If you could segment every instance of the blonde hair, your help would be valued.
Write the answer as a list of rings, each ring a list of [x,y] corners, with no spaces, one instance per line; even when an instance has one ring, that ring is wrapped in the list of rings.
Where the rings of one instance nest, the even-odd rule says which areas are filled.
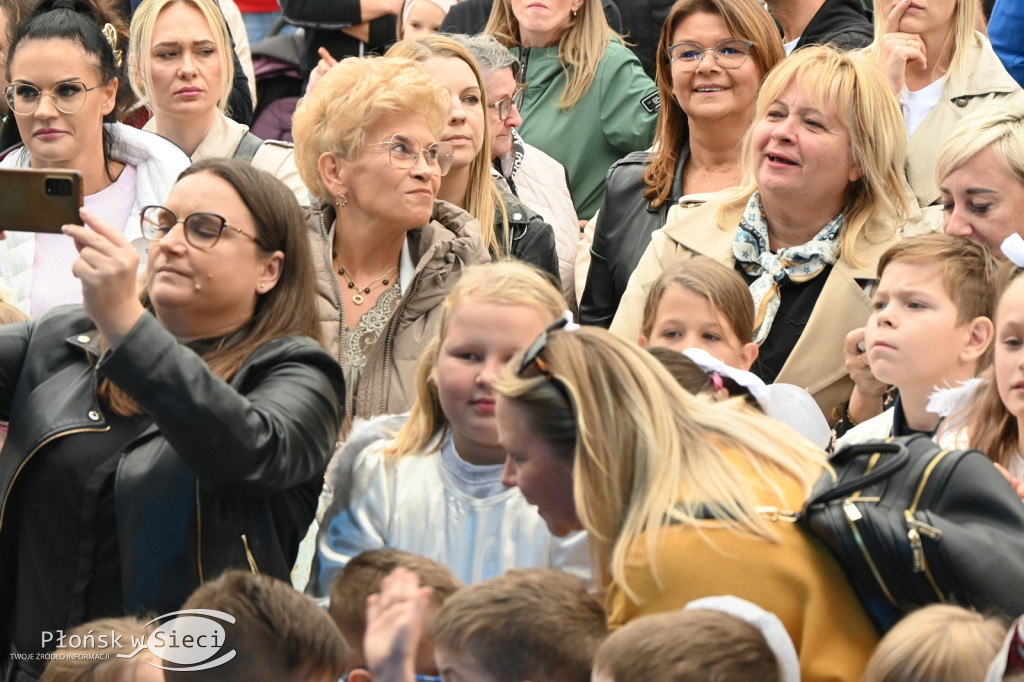
[[[936,164],[936,183],[941,186],[946,177],[977,154],[990,148],[1010,174],[1019,182],[1024,184],[1024,107],[1000,99],[986,104],[957,123],[942,146]]]
[[[657,74],[656,79],[661,103],[656,133],[650,158],[650,164],[644,174],[644,197],[656,209],[669,200],[680,150],[688,141],[687,115],[676,102],[672,82],[672,68],[668,50],[675,32],[681,22],[696,13],[707,13],[720,17],[733,37],[753,43],[750,57],[757,66],[760,80],[779,62],[786,56],[776,24],[762,3],[752,0],[678,0],[671,8],[662,28],[656,55]]]
[[[428,74],[420,64],[408,59],[371,57],[344,59],[329,70],[297,107],[293,120],[294,152],[296,166],[303,182],[322,203],[330,203],[333,198],[321,178],[318,165],[320,156],[327,152],[333,152],[352,160],[364,139],[366,130],[386,114],[398,114],[424,117],[432,133],[437,137],[444,126],[449,104],[449,94],[442,84]]]
[[[658,306],[665,293],[672,288],[684,289],[708,300],[713,309],[724,316],[740,342],[744,344],[753,341],[754,315],[754,304],[749,288],[736,271],[707,256],[697,256],[689,260],[675,264],[664,270],[651,286],[645,302],[641,332],[645,337],[650,337],[655,322]]]
[[[833,113],[850,135],[850,161],[862,171],[862,176],[851,185],[840,234],[841,244],[840,258],[851,265],[860,265],[856,247],[859,239],[877,243],[890,237],[915,207],[903,170],[906,147],[905,124],[899,107],[877,66],[857,53],[842,52],[829,45],[807,46],[783,60],[767,75],[758,94],[754,123],[746,135],[743,146],[744,182],[730,193],[716,215],[721,229],[735,229],[752,193],[758,189],[754,173],[758,160],[753,149],[753,131],[768,109],[790,85],[795,83],[815,106]]]
[[[969,67],[968,60],[969,49],[972,44],[978,18],[977,10],[979,3],[975,0],[956,0],[956,6],[953,25],[938,54],[928,56],[929,63],[945,63],[947,68],[945,78],[949,78],[952,73],[965,77]],[[877,62],[880,57],[880,42],[885,33],[885,22],[887,15],[880,0],[874,0],[874,42],[866,48],[866,53]]]
[[[503,397],[514,401],[529,421],[530,431],[551,445],[573,471],[575,512],[588,532],[598,586],[605,586],[612,579],[635,601],[642,602],[626,582],[627,556],[645,534],[646,555],[656,583],[658,548],[665,523],[694,525],[709,512],[725,527],[761,540],[774,541],[778,538],[768,522],[752,510],[761,505],[748,474],[722,452],[739,453],[755,480],[771,481],[773,472],[793,480],[808,494],[825,467],[825,453],[786,426],[733,403],[713,404],[687,394],[654,356],[600,328],[584,327],[571,331],[552,331],[541,355],[554,380],[542,375],[517,376],[514,358],[495,387]],[[783,492],[774,486],[781,505]]]
[[[437,366],[439,350],[446,336],[453,312],[461,302],[468,300],[532,307],[552,319],[560,316],[565,306],[564,299],[545,274],[535,267],[519,261],[505,261],[496,263],[474,265],[466,268],[441,305],[441,317],[437,332],[423,352],[417,374],[417,396],[408,418],[389,447],[385,451],[386,456],[397,457],[423,453],[436,438],[433,451],[439,449],[451,424],[442,409],[436,385],[433,379]]]
[[[483,126],[483,143],[471,164],[469,172],[470,178],[465,200],[465,208],[480,224],[484,243],[493,254],[511,255],[511,238],[505,206],[497,187],[491,177],[490,135],[489,118],[486,114],[486,90],[480,70],[471,53],[462,45],[450,37],[439,35],[428,35],[398,42],[387,51],[386,56],[406,58],[422,62],[434,57],[459,59],[467,64],[473,73],[480,91]],[[500,242],[494,226],[496,216],[500,216],[504,236]]]
[[[234,76],[233,52],[229,31],[222,13],[215,0],[143,0],[132,17],[130,29],[128,69],[129,82],[140,102],[158,116],[152,95],[155,91],[151,67],[153,35],[156,23],[163,10],[172,5],[180,3],[188,5],[196,9],[203,15],[209,26],[214,40],[221,72],[219,85],[220,89],[217,106],[222,114],[226,113]]]
[[[900,620],[879,642],[862,677],[862,682],[929,682],[933,680],[982,680],[1001,646],[1006,632],[1006,624],[995,617],[986,617],[976,612],[955,605],[933,604],[916,611]]]
[[[566,77],[566,83],[559,102],[559,108],[564,112],[571,110],[587,92],[592,85],[601,60],[607,51],[612,37],[620,38],[609,26],[600,0],[583,0],[583,3],[558,40],[558,57]],[[519,22],[513,13],[511,0],[494,0],[489,20],[483,32],[494,36],[508,48],[521,47]]]
[[[146,629],[147,620],[135,617],[98,619],[75,627],[68,634],[68,644],[74,644],[77,638],[81,645],[69,648],[71,655],[53,658],[46,667],[39,682],[121,682],[125,673],[139,666],[146,665],[147,660],[156,663],[163,663],[147,650],[142,651],[139,656],[128,658],[118,658],[119,653],[128,656],[137,648],[138,644],[147,640],[150,633]]]

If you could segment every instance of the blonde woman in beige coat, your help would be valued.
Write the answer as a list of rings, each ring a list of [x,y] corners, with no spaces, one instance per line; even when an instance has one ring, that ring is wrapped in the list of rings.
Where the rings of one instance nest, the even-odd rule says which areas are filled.
[[[234,157],[251,162],[254,167],[269,172],[287,185],[301,205],[309,204],[309,194],[296,169],[291,145],[283,142],[262,140],[248,132],[248,127],[232,120],[226,115],[227,97],[231,91],[234,73],[230,38],[223,14],[214,0],[144,0],[133,17],[131,28],[129,71],[131,85],[142,102],[153,114],[144,128],[171,140],[195,161],[207,158]]]
[[[920,7],[906,0],[874,0],[875,42],[866,49],[885,75],[891,90],[899,99],[904,117],[908,139],[906,169],[911,188],[921,208],[937,204],[940,198],[935,172],[940,148],[959,120],[995,99],[1024,105],[1024,92],[1002,65],[986,36],[975,30],[978,4],[975,0],[942,0]]]
[[[817,45],[799,50],[768,74],[758,95],[753,127],[746,139],[743,155],[747,179],[739,188],[720,193],[701,206],[679,205],[671,209],[666,226],[655,233],[627,287],[610,330],[629,341],[638,340],[646,291],[668,265],[700,253],[738,269],[750,286],[756,309],[754,337],[760,348],[759,359],[750,369],[767,383],[791,383],[809,391],[827,418],[834,422],[834,408],[848,399],[854,386],[846,371],[843,347],[846,333],[863,326],[871,311],[870,286],[878,256],[900,236],[901,222],[915,209],[902,170],[905,142],[900,113],[882,76],[866,59]]]

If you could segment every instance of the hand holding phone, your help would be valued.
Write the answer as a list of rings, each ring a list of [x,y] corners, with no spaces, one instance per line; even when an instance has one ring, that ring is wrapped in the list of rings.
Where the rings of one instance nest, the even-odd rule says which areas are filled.
[[[0,230],[54,233],[60,233],[63,224],[80,224],[79,209],[83,206],[82,175],[76,171],[52,169],[13,168],[0,170]]]

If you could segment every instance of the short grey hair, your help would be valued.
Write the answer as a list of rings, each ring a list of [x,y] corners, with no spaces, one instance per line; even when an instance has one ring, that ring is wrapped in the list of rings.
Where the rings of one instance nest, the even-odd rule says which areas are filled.
[[[520,64],[515,56],[493,36],[482,34],[473,35],[459,34],[453,34],[449,36],[469,51],[479,68],[484,78],[503,68],[512,68],[514,78],[519,76]]]

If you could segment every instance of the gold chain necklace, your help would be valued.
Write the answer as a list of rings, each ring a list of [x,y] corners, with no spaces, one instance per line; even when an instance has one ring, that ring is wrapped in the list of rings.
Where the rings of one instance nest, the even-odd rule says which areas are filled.
[[[370,294],[375,285],[379,280],[381,283],[380,287],[387,287],[390,283],[389,276],[398,269],[399,265],[397,264],[392,267],[386,272],[372,280],[368,284],[363,287],[359,287],[349,275],[345,266],[338,261],[338,274],[345,278],[348,289],[358,289],[352,295],[351,300],[357,306],[362,304],[365,299],[363,294]],[[337,252],[332,252],[333,257],[337,262]]]

